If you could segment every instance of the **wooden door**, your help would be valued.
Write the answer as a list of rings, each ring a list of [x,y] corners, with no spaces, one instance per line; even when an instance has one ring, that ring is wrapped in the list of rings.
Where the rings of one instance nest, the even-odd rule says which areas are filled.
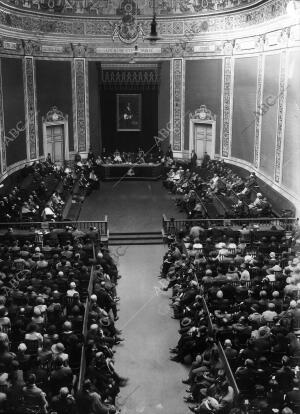
[[[64,160],[64,126],[62,125],[55,125],[51,126],[47,126],[47,153],[50,153],[52,161],[57,162],[63,162]]]
[[[204,124],[196,124],[195,123],[194,128],[195,150],[198,160],[202,160],[205,152],[210,155],[211,158],[213,158],[212,137],[212,125],[210,124],[206,124],[202,123]]]

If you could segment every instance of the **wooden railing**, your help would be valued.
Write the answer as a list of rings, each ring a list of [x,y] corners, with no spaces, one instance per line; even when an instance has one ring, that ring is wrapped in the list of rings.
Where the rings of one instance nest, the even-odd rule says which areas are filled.
[[[239,389],[235,380],[235,378],[223,348],[221,343],[218,340],[217,344],[219,353],[219,355],[223,363],[227,378],[230,385],[233,389],[234,391],[235,397],[238,397],[239,393]],[[204,298],[202,298],[203,310],[204,308],[205,313],[207,313],[208,327],[208,331],[209,335],[215,339],[215,332],[212,321],[210,312],[207,304]]]
[[[233,373],[231,369],[230,365],[226,356],[223,348],[220,342],[218,340],[218,348],[220,357],[222,360],[228,381],[230,385],[233,389],[234,391],[235,397],[239,397],[238,396],[240,392],[238,387]]]
[[[63,229],[67,226],[74,226],[78,229],[84,232],[89,231],[90,227],[94,227],[98,230],[101,237],[108,237],[108,218],[109,217],[105,216],[103,221],[62,221],[50,222],[46,221],[40,222],[0,222],[0,232],[6,231],[8,227],[9,228],[13,228],[14,232],[23,231],[33,232],[37,230],[48,231],[50,226],[56,229]]]
[[[86,341],[88,329],[88,322],[90,307],[90,299],[93,292],[94,276],[94,266],[92,266],[90,274],[89,285],[88,284],[87,297],[85,303],[85,309],[82,332],[83,342],[83,343],[81,351],[81,356],[80,367],[79,378],[77,386],[78,391],[79,391],[83,388],[82,387],[86,373]],[[93,259],[95,260],[96,259],[95,252],[95,247],[93,243]]]
[[[283,230],[288,231],[292,230],[296,226],[298,225],[299,219],[294,217],[288,218],[259,218],[227,219],[178,219],[172,218],[168,219],[165,214],[162,217],[162,227],[163,231],[166,236],[175,235],[181,231],[185,231],[189,230],[192,226],[198,225],[206,229],[217,227],[229,227],[233,229],[243,227],[241,226],[246,225],[250,228],[254,226],[270,226],[270,228],[274,226]]]

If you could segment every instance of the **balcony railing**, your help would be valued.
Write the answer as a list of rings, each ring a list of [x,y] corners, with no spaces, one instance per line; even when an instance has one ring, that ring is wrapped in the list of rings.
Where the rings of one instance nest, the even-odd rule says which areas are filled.
[[[243,226],[246,225],[254,230],[261,228],[269,228],[276,227],[277,230],[291,231],[298,226],[299,220],[298,218],[253,218],[231,219],[180,219],[172,218],[168,219],[164,213],[162,220],[162,225],[163,233],[166,237],[179,234],[179,232],[183,231],[185,232],[190,230],[193,226],[198,225],[206,229],[217,227],[231,228],[233,230],[237,230]]]
[[[50,226],[56,229],[64,229],[68,226],[73,227],[73,226],[82,231],[87,232],[92,227],[97,229],[101,237],[108,236],[108,218],[109,217],[105,216],[103,221],[71,221],[41,222],[0,222],[0,234],[4,232],[9,228],[13,228],[14,232],[34,232],[38,231],[45,232],[49,231]]]

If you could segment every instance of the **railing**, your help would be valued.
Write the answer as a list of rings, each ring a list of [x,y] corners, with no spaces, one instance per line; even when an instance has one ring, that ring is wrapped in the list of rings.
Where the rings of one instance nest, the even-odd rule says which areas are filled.
[[[212,199],[214,205],[220,217],[224,217],[226,213],[226,209],[223,204],[220,200],[218,196],[216,195],[214,195],[214,197]]]
[[[234,391],[235,397],[238,397],[239,393],[239,389],[236,382],[232,371],[230,365],[228,361],[221,343],[218,340],[217,344],[219,353],[219,355],[223,363],[227,378],[230,385],[233,389]],[[208,331],[209,335],[215,339],[215,332],[212,321],[210,312],[206,302],[204,298],[202,298],[203,310],[204,308],[205,313],[207,313],[208,323]]]
[[[211,337],[214,337],[214,330],[212,320],[210,315],[210,311],[209,310],[206,302],[204,298],[202,298],[202,302],[203,308],[206,314],[207,314],[208,328],[208,332]]]
[[[74,226],[78,229],[82,231],[89,231],[90,227],[94,227],[98,230],[101,237],[108,237],[108,218],[109,217],[105,216],[103,221],[62,221],[50,222],[46,221],[42,222],[0,222],[0,232],[6,230],[10,227],[14,229],[14,231],[25,231],[34,232],[37,230],[48,231],[50,226],[56,229],[63,229],[67,226]]]
[[[86,342],[88,327],[88,320],[90,308],[90,298],[93,292],[94,272],[94,266],[92,266],[91,270],[89,283],[87,291],[87,297],[85,303],[85,309],[83,325],[82,331],[83,343],[81,351],[81,355],[80,368],[79,377],[77,387],[78,391],[82,390],[82,385],[85,377],[86,371]],[[96,256],[95,255],[95,247],[93,243],[93,259],[95,260]]]
[[[287,231],[291,230],[298,225],[299,219],[291,217],[292,218],[258,218],[224,219],[178,219],[172,218],[168,219],[164,213],[162,220],[162,226],[165,236],[175,235],[182,231],[186,231],[195,225],[199,225],[205,229],[208,229],[214,227],[230,227],[233,229],[243,227],[241,226],[246,225],[250,228],[256,225],[259,226],[274,226],[277,228]]]
[[[223,348],[220,342],[218,342],[218,346],[219,354],[223,362],[225,371],[227,376],[228,381],[232,388],[233,388],[235,396],[237,397],[239,394],[240,393],[233,373],[231,369],[230,365],[226,356]]]
[[[224,351],[221,343],[218,341],[217,343],[220,357],[222,360],[228,381],[232,388],[233,388],[235,397],[237,398],[239,394],[239,389],[237,385],[233,374],[231,368]],[[215,339],[216,335],[215,334],[214,326],[211,318],[211,314],[206,301],[204,297],[202,297],[202,304],[204,311],[207,316],[208,333],[211,337]],[[182,250],[184,254],[188,255],[186,248],[184,243],[182,243]]]

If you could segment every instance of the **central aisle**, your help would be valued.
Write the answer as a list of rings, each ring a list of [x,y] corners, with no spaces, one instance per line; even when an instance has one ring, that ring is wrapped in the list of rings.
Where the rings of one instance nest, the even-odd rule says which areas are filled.
[[[161,231],[162,214],[166,213],[168,217],[185,218],[184,214],[180,213],[174,202],[175,196],[169,193],[163,186],[161,181],[121,181],[119,182],[101,182],[99,191],[93,191],[91,195],[87,197],[83,204],[79,220],[102,220],[106,214],[108,216],[110,233],[117,232],[138,232]]]
[[[116,325],[118,329],[122,329],[125,342],[117,347],[115,367],[120,374],[129,378],[129,384],[122,389],[117,402],[123,413],[136,413],[153,414],[157,413],[176,414],[182,414],[188,411],[188,407],[183,402],[184,391],[186,387],[181,383],[181,379],[186,377],[187,369],[182,365],[169,360],[169,347],[174,347],[179,339],[178,331],[179,327],[178,321],[171,319],[169,304],[170,292],[164,292],[160,290],[161,285],[157,276],[160,272],[160,265],[165,248],[161,245],[150,246],[127,246],[111,249],[113,255],[115,259],[119,257],[119,271],[122,277],[118,286],[118,294],[121,298],[119,314],[120,318]]]

